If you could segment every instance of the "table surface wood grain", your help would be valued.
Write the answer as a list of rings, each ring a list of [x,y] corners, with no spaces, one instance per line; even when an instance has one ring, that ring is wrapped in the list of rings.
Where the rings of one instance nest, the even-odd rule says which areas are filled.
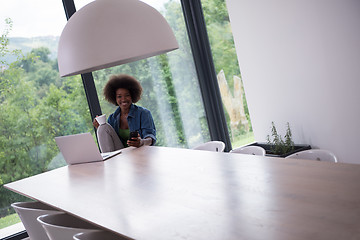
[[[200,239],[229,240],[233,239],[266,240],[342,239],[351,240],[360,239],[360,165],[277,158],[162,147],[142,147],[137,149],[133,148],[126,149],[119,155],[103,162],[67,166],[4,185],[10,190],[47,204],[93,223],[101,227],[134,239],[168,240],[173,239]]]

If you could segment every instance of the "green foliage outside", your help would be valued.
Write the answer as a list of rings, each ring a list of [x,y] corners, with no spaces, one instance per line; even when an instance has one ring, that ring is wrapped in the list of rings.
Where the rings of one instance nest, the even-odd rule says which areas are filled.
[[[232,76],[237,76],[241,77],[239,66],[230,23],[226,5],[224,0],[202,0],[202,5],[210,43],[215,67],[216,73],[219,73],[223,69],[227,77],[229,76],[227,80],[230,88],[233,88],[233,81]]]
[[[20,222],[21,221],[19,217],[16,213],[12,213],[14,214],[11,214],[2,218],[0,218],[0,229],[7,227]]]
[[[8,205],[13,202],[26,200],[25,198],[2,188],[3,184],[37,174],[64,165],[64,161],[58,154],[58,149],[54,140],[55,136],[72,134],[92,130],[92,126],[89,120],[89,113],[80,77],[75,77],[60,79],[55,61],[49,59],[49,50],[45,48],[33,49],[30,53],[23,55],[18,51],[9,51],[7,34],[11,28],[11,20],[7,19],[9,28],[1,37],[1,55],[11,54],[16,56],[17,61],[10,63],[2,60],[1,64],[0,81],[0,178],[1,185],[0,190],[0,218],[14,212]]]
[[[28,199],[5,189],[2,185],[11,182],[63,166],[65,163],[58,151],[54,137],[85,132],[93,132],[93,128],[82,82],[80,76],[60,78],[58,72],[56,59],[51,58],[52,52],[46,47],[33,48],[30,52],[24,54],[18,50],[9,48],[8,34],[11,30],[12,24],[11,19],[6,19],[7,28],[1,36],[0,41],[0,183],[0,225],[4,222],[12,222],[14,212],[10,204],[17,201],[24,201]],[[185,26],[181,6],[178,1],[170,0],[165,6],[164,15],[173,29],[180,46],[179,50],[163,55],[99,71],[93,73],[102,111],[108,115],[114,111],[115,107],[104,101],[102,91],[104,85],[111,74],[124,73],[135,76],[140,80],[144,90],[142,98],[138,104],[151,110],[157,128],[158,146],[190,147],[197,143],[210,140],[206,117],[203,108],[191,51]],[[224,69],[228,76],[236,75],[240,76],[236,55],[224,1],[216,0],[203,1],[204,12],[217,71]],[[251,133],[242,132],[237,135],[236,142],[246,141],[251,142],[253,137]],[[3,59],[17,59],[14,61],[7,61]]]
[[[241,146],[243,146],[255,141],[254,135],[253,132],[248,132],[237,136],[235,139],[236,140],[232,142],[233,149],[234,149],[236,145],[236,147]]]
[[[233,76],[241,77],[237,56],[230,23],[225,0],[202,0],[202,6],[212,52],[216,74],[223,70],[227,77],[227,81],[230,89],[234,89]],[[232,144],[233,148],[238,147],[253,141],[254,137],[252,133],[252,128],[246,99],[244,96],[243,103],[246,117],[249,124],[249,131],[245,130],[240,124],[233,133],[230,128],[230,120],[225,108],[224,107],[225,115],[227,120],[228,130],[233,140]]]

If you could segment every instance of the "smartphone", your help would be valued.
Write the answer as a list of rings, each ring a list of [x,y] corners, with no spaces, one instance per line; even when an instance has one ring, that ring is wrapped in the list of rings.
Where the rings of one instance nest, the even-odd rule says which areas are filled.
[[[133,141],[132,138],[137,138],[138,136],[138,132],[137,131],[134,131],[130,132],[129,140],[132,141]]]

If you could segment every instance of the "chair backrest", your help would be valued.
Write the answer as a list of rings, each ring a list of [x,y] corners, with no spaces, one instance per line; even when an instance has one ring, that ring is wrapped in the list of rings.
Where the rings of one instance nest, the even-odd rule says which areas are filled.
[[[266,152],[265,149],[259,146],[246,146],[242,147],[236,148],[230,151],[230,153],[248,154],[252,155],[256,155],[265,156]]]
[[[91,224],[73,216],[69,215],[65,213],[59,213],[55,214],[50,214],[39,216],[37,220],[43,227],[46,233],[50,240],[59,240],[72,239],[75,234],[84,232],[90,232],[99,230],[98,228]]]
[[[31,239],[44,240],[49,240],[49,239],[42,226],[37,220],[38,217],[42,215],[54,213],[59,213],[61,212],[49,206],[39,202],[17,202],[10,205],[15,209],[15,210],[19,216],[28,234]]]
[[[217,152],[223,152],[225,148],[225,143],[221,141],[211,141],[204,143],[197,146],[191,149],[198,150],[214,151]]]
[[[301,151],[290,155],[285,158],[302,159],[304,159],[321,161],[334,162],[338,162],[336,156],[331,152],[327,150],[321,149],[311,149],[309,150]]]

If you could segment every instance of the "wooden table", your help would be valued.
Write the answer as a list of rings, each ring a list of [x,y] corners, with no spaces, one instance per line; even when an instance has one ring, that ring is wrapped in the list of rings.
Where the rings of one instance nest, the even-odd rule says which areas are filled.
[[[221,240],[240,239],[278,240],[337,239],[360,239],[360,165],[262,157],[257,156],[160,147],[142,147],[138,149],[130,149],[111,159],[104,162],[67,166],[5,185],[6,188],[55,207],[107,229],[134,239],[168,240],[179,239],[217,239]]]

